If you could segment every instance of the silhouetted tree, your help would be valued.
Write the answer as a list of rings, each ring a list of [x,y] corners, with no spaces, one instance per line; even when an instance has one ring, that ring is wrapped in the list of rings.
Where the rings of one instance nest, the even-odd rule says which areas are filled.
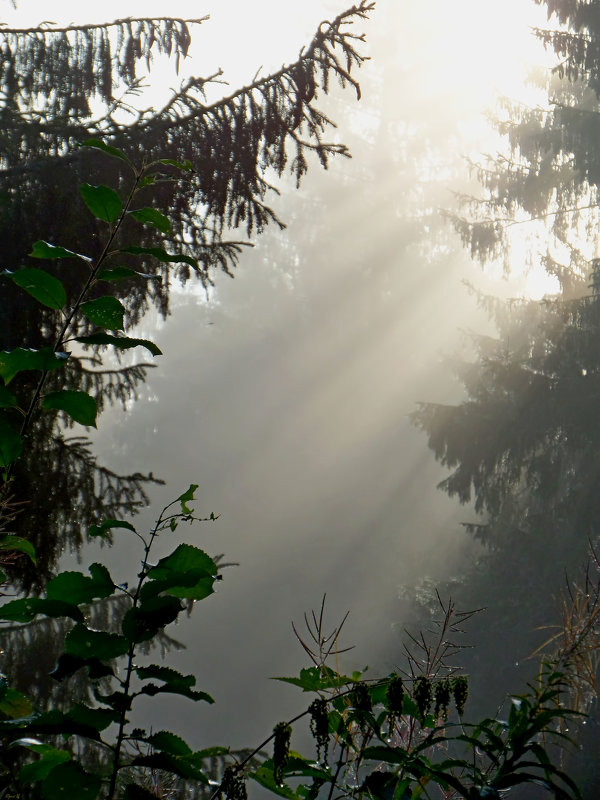
[[[0,229],[3,241],[0,269],[13,269],[25,260],[34,240],[43,239],[96,256],[102,246],[102,226],[78,203],[80,182],[102,183],[127,192],[126,177],[117,164],[77,146],[90,137],[100,138],[139,159],[189,161],[191,168],[184,186],[171,180],[176,171],[164,164],[156,170],[151,202],[171,219],[170,244],[198,261],[197,276],[207,288],[218,269],[230,275],[247,238],[272,222],[284,226],[267,202],[272,176],[292,172],[298,184],[308,169],[311,154],[326,168],[332,155],[350,155],[344,145],[325,139],[333,124],[316,106],[320,94],[327,94],[333,82],[361,91],[352,71],[365,60],[356,48],[364,39],[351,26],[366,15],[374,4],[363,0],[321,27],[295,61],[209,104],[203,90],[221,75],[188,78],[159,109],[137,110],[131,103],[155,54],[168,54],[178,65],[188,52],[192,30],[206,19],[121,19],[108,24],[24,29],[0,28]],[[12,491],[29,505],[13,524],[40,549],[40,564],[48,571],[53,565],[58,525],[65,542],[77,547],[82,541],[82,527],[97,515],[133,511],[146,500],[144,485],[152,476],[114,474],[97,464],[84,438],[68,436],[57,422],[41,417],[31,429],[27,454],[15,465]],[[143,363],[102,369],[98,351],[78,360],[74,369],[50,376],[48,387],[93,390],[101,401],[134,399],[149,366]],[[56,317],[27,302],[9,280],[0,284],[0,349],[48,346],[56,340]],[[167,315],[170,282],[189,280],[192,270],[188,264],[146,264],[157,279],[127,285],[126,298],[117,282],[110,285],[126,306],[128,324],[136,323],[151,304]],[[122,233],[126,241],[142,246],[156,245],[156,232],[131,220]],[[68,292],[74,293],[82,277],[75,269],[60,277]],[[86,333],[88,324],[82,318],[77,333]],[[120,255],[117,266],[127,266],[127,256]],[[41,579],[41,569],[24,580]],[[27,372],[21,380],[26,394]]]

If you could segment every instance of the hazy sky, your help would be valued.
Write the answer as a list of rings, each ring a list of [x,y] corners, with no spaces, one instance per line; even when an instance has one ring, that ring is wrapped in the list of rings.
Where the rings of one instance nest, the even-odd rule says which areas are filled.
[[[189,648],[177,657],[180,668],[199,673],[199,684],[215,696],[217,704],[184,724],[192,741],[252,744],[280,718],[304,705],[300,694],[266,680],[305,663],[289,627],[327,591],[333,622],[351,608],[346,641],[358,644],[347,663],[391,666],[398,640],[391,627],[402,619],[397,589],[427,574],[441,577],[453,569],[465,539],[457,523],[466,516],[434,489],[443,474],[406,418],[418,400],[450,401],[459,395],[443,356],[461,347],[460,329],[485,325],[460,281],[466,277],[487,286],[488,279],[472,265],[455,237],[438,241],[438,222],[432,223],[430,237],[415,239],[419,213],[451,201],[451,190],[468,179],[460,156],[489,149],[495,143],[482,114],[494,104],[496,90],[527,96],[523,83],[527,63],[544,59],[531,40],[528,25],[543,24],[540,9],[525,0],[419,0],[381,0],[370,22],[362,23],[372,57],[360,76],[365,96],[358,107],[350,96],[334,105],[341,139],[351,146],[354,160],[335,162],[327,175],[314,168],[299,193],[285,189],[279,210],[290,226],[285,232],[268,231],[242,261],[235,281],[219,276],[213,302],[188,289],[174,301],[175,312],[164,324],[151,317],[141,327],[164,351],[140,401],[126,413],[113,409],[101,418],[97,452],[109,466],[126,471],[151,469],[169,483],[155,493],[147,521],[191,482],[200,484],[198,511],[221,513],[219,523],[190,533],[194,542],[241,565],[228,571],[217,595],[199,606],[179,631]],[[213,17],[198,29],[187,68],[203,75],[222,65],[233,87],[251,79],[260,65],[266,71],[294,59],[321,19],[342,10],[344,2],[208,0],[204,2],[106,2],[75,7],[69,2],[35,3],[22,0],[16,13],[4,1],[6,23],[26,26],[49,17],[58,24],[144,14]],[[153,91],[161,92],[174,78],[152,72]],[[116,550],[108,556],[126,580],[127,560]]]

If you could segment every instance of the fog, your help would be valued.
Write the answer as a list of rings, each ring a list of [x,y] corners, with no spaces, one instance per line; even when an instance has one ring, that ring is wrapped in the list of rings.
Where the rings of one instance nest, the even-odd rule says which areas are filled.
[[[219,274],[208,298],[199,286],[174,287],[170,315],[165,321],[149,314],[135,334],[152,338],[164,352],[137,401],[125,412],[116,407],[103,414],[94,443],[100,460],[117,471],[153,470],[167,485],[151,490],[152,507],[138,517],[138,528],[150,525],[162,507],[192,483],[198,483],[196,512],[220,514],[217,522],[179,531],[159,545],[160,555],[176,541],[187,540],[240,565],[227,569],[215,595],[204,601],[173,632],[187,647],[168,658],[176,668],[197,674],[199,687],[215,696],[215,706],[190,709],[186,700],[161,705],[161,726],[179,730],[194,745],[223,743],[237,746],[258,744],[276,722],[301,709],[306,701],[295,689],[269,680],[270,676],[294,674],[307,661],[290,628],[327,593],[327,615],[332,627],[349,610],[343,642],[356,648],[339,660],[344,668],[370,667],[375,675],[399,663],[404,607],[398,595],[427,575],[438,581],[455,572],[471,546],[459,522],[472,516],[434,488],[444,474],[407,418],[419,400],[450,402],[461,398],[447,357],[469,353],[464,331],[488,325],[462,281],[505,295],[535,289],[535,276],[517,276],[510,286],[493,270],[483,275],[437,210],[452,207],[454,191],[472,187],[463,158],[498,146],[485,117],[499,92],[523,92],[527,64],[544,58],[530,43],[528,28],[539,10],[521,1],[508,3],[384,0],[359,30],[366,32],[371,59],[360,73],[363,97],[358,104],[348,91],[323,101],[354,158],[336,160],[325,174],[316,162],[298,192],[289,182],[271,202],[288,227],[282,232],[272,227],[243,254],[234,280]],[[246,3],[205,2],[214,19],[198,28],[190,69],[202,73],[223,65],[234,87],[280,61],[291,61],[319,21],[342,9],[343,2],[300,3],[293,13],[281,2]],[[100,552],[121,580],[131,579],[137,566],[135,550],[119,536],[113,550]],[[141,11],[133,4],[120,4],[119,17]],[[151,77],[155,89],[165,79],[157,65]],[[83,561],[98,559],[99,549],[91,545]],[[152,13],[162,5],[144,3],[143,14]],[[206,11],[194,2],[194,17]]]

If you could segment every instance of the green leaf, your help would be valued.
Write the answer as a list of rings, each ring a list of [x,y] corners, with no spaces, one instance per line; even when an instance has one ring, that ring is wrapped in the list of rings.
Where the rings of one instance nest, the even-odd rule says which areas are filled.
[[[32,252],[28,255],[33,258],[46,259],[75,258],[83,260],[87,262],[91,262],[92,258],[62,247],[53,245],[43,240],[38,240],[33,245]]]
[[[124,616],[121,627],[124,635],[129,641],[136,643],[150,640],[167,625],[174,621],[184,608],[180,600],[174,597],[164,596],[158,596],[144,601],[136,608],[129,609]]]
[[[132,246],[121,248],[119,252],[136,255],[150,255],[154,257],[159,261],[163,263],[187,263],[198,271],[199,265],[197,259],[181,254],[174,255],[167,253],[164,249],[155,247],[145,247]]]
[[[96,280],[101,280],[109,282],[123,280],[131,278],[142,278],[146,280],[155,280],[158,282],[162,282],[162,276],[158,274],[150,274],[137,271],[127,267],[120,266],[109,269],[100,270],[96,276]]]
[[[55,310],[60,310],[66,305],[67,299],[66,292],[61,281],[43,270],[34,268],[22,268],[15,272],[11,273],[6,272],[17,286],[23,289],[35,299],[43,305]]]
[[[113,336],[109,334],[99,332],[86,336],[76,337],[75,340],[81,343],[91,345],[112,345],[119,349],[129,349],[138,346],[143,346],[155,356],[162,355],[162,351],[153,343],[150,340],[117,336]]]
[[[348,677],[343,675],[339,675],[328,667],[315,667],[305,668],[301,669],[299,678],[275,677],[270,679],[285,682],[299,687],[306,691],[316,691],[343,686],[352,680]]]
[[[166,771],[185,779],[202,781],[204,784],[209,782],[203,772],[183,757],[172,756],[164,752],[143,756],[139,756],[133,759],[131,766],[141,766]]]
[[[125,162],[133,169],[135,169],[129,158],[120,150],[112,146],[108,145],[101,140],[93,138],[89,138],[80,144],[81,147],[88,147],[98,149],[109,155],[119,159]]]
[[[33,713],[34,709],[33,705],[28,697],[12,688],[8,687],[3,698],[0,702],[0,712],[13,720],[16,720],[27,717]]]
[[[58,391],[46,394],[42,399],[41,406],[46,409],[55,409],[63,411],[67,414],[75,421],[85,426],[96,427],[97,404],[95,399],[85,392],[81,391],[65,390]]]
[[[33,564],[37,564],[35,548],[33,544],[28,540],[22,537],[9,534],[0,538],[0,549],[5,550],[15,550],[23,553],[29,557]]]
[[[152,581],[156,581],[157,585],[146,584],[143,588],[142,593],[146,598],[159,591],[164,591],[173,596],[189,599],[203,599],[208,596],[214,591],[213,585],[218,573],[217,565],[204,551],[189,544],[181,544],[168,556],[160,560],[156,566],[148,572],[147,577]]]
[[[125,637],[118,635],[90,629],[79,623],[66,634],[64,648],[66,653],[84,658],[94,656],[103,661],[115,658],[128,652],[130,643]]]
[[[155,679],[164,682],[164,686],[158,686],[155,684],[148,684],[143,687],[141,692],[150,696],[154,696],[159,693],[171,693],[180,695],[196,701],[203,701],[213,704],[214,702],[213,698],[205,692],[198,691],[191,688],[196,684],[196,679],[194,675],[183,675],[173,669],[156,665],[150,665],[146,667],[136,668],[136,673],[141,680],[150,679]]]
[[[4,414],[0,414],[0,467],[6,467],[14,461],[21,455],[23,447],[21,436],[12,426]]]
[[[155,163],[172,166],[183,171],[193,171],[193,167],[191,162],[187,159],[183,162],[171,159],[165,158],[164,159],[160,159]]]
[[[91,525],[88,532],[91,537],[99,536],[102,538],[106,538],[106,531],[116,528],[124,528],[136,532],[135,528],[131,523],[112,519],[103,521],[100,525]]]
[[[123,318],[126,310],[117,298],[110,296],[104,296],[99,298],[82,303],[80,307],[83,314],[95,325],[115,330],[123,330],[124,325]]]
[[[143,667],[139,667],[135,669],[136,673],[140,679],[157,679],[166,682],[177,683],[183,686],[190,687],[196,684],[196,679],[194,675],[184,675],[171,668],[157,665],[150,665]]]
[[[289,777],[293,776],[296,777],[301,776],[308,777],[321,778],[327,781],[331,781],[332,777],[331,772],[316,765],[314,761],[307,761],[300,753],[290,750],[283,769],[283,774]],[[272,761],[270,758],[265,764],[272,767]]]
[[[93,577],[88,577],[79,572],[69,571],[60,573],[47,584],[47,598],[70,602],[76,605],[90,603],[96,599],[108,597],[113,594],[115,586],[106,567],[99,564],[93,564],[90,568]]]
[[[376,745],[365,749],[362,757],[366,760],[372,760],[392,764],[404,764],[410,761],[410,756],[406,751],[401,748],[386,747],[382,745]]]
[[[109,223],[113,222],[118,218],[122,211],[122,203],[117,193],[112,189],[103,185],[94,186],[84,182],[80,187],[80,193],[86,205],[92,214],[99,219]]]
[[[119,713],[109,708],[92,708],[82,703],[78,703],[67,712],[67,717],[76,722],[94,728],[99,732],[104,730],[112,724],[119,721]]]
[[[24,784],[28,784],[45,779],[52,769],[54,769],[57,765],[71,760],[71,756],[68,752],[56,749],[46,745],[41,758],[35,762],[26,764],[19,770],[19,781]]]
[[[169,233],[171,228],[170,220],[156,209],[148,207],[129,212],[134,219],[143,224],[148,224],[164,233]]]
[[[145,739],[154,749],[176,756],[192,755],[192,751],[188,744],[180,737],[168,731],[160,731]]]
[[[187,502],[193,500],[195,491],[199,486],[195,484],[191,484],[186,491],[177,498],[181,505],[182,512],[185,514],[193,514],[193,509],[191,509],[187,506]]]
[[[275,780],[272,767],[271,769],[263,764],[253,772],[249,772],[249,777],[274,794],[287,798],[287,800],[301,800],[299,795],[294,792],[291,787],[284,783],[278,784]]]
[[[1,382],[0,384],[0,408],[5,408],[18,407],[18,402],[16,396],[11,393]]]
[[[30,597],[14,600],[0,606],[0,619],[24,623],[30,622],[39,614],[55,618],[69,617],[79,622],[84,622],[84,617],[78,606],[63,600]]]
[[[211,757],[226,755],[230,753],[230,748],[222,746],[214,746],[202,749],[194,752],[194,758],[197,759],[213,758]]]
[[[41,784],[41,793],[44,800],[93,800],[97,797],[102,786],[102,780],[98,775],[87,773],[76,763],[69,761],[54,767]]]
[[[59,352],[55,353],[52,348],[48,347],[39,350],[31,349],[17,348],[11,351],[0,351],[0,375],[6,385],[20,372],[29,370],[46,371],[52,371],[63,366],[69,357],[69,353]]]
[[[96,680],[105,677],[114,676],[113,670],[108,666],[104,664],[96,657],[84,658],[63,653],[59,658],[58,662],[53,671],[49,673],[52,678],[60,682],[74,674],[81,668],[88,668],[90,680]]]

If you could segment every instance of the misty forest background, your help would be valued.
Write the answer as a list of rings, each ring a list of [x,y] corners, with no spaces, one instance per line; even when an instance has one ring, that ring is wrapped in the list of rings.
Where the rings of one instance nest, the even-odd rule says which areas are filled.
[[[19,558],[9,569],[13,585],[39,591],[55,568],[98,558],[98,544],[86,542],[87,526],[101,517],[139,513],[142,527],[162,504],[192,481],[199,484],[204,510],[222,515],[201,545],[235,563],[205,616],[193,614],[179,626],[166,658],[179,669],[195,672],[218,702],[204,712],[202,727],[184,719],[184,733],[199,746],[221,741],[238,748],[255,741],[258,732],[296,709],[297,696],[266,678],[295,672],[304,659],[288,625],[325,594],[332,623],[351,610],[345,642],[357,646],[339,661],[384,672],[400,663],[402,630],[427,627],[438,611],[436,590],[463,609],[486,608],[469,622],[459,660],[471,680],[471,715],[492,714],[537,671],[537,659],[528,659],[560,623],[560,595],[567,577],[577,582],[600,534],[600,344],[600,212],[600,16],[597,3],[560,0],[508,3],[503,11],[483,2],[450,4],[382,0],[360,28],[366,32],[359,104],[352,85],[317,98],[335,124],[327,172],[310,151],[301,183],[273,159],[263,172],[280,190],[265,197],[277,220],[242,189],[236,214],[218,188],[237,180],[235,157],[224,167],[218,132],[256,112],[224,105],[207,125],[201,108],[294,60],[321,20],[343,11],[336,2],[315,3],[297,20],[266,4],[256,32],[228,42],[239,57],[225,71],[230,87],[215,73],[227,60],[227,21],[213,8],[220,39],[211,42],[211,19],[191,24],[191,46],[182,22],[156,35],[146,90],[135,92],[147,53],[128,50],[128,26],[82,28],[79,54],[68,53],[69,32],[34,31],[18,21],[29,5],[4,3],[6,25],[0,29],[0,227],[0,271],[22,263],[37,238],[82,250],[98,233],[73,202],[79,183],[119,180],[98,156],[74,149],[91,132],[131,153],[191,160],[201,177],[190,198],[165,190],[163,201],[190,253],[206,252],[200,281],[184,268],[132,292],[127,310],[130,334],[154,339],[166,356],[153,362],[126,355],[118,362],[80,362],[76,385],[97,394],[102,411],[98,431],[66,428],[50,416],[38,419],[32,446],[15,464],[14,488],[25,507],[9,528],[36,544],[38,566]],[[0,287],[0,350],[42,346],[56,336],[55,324],[5,280]],[[17,645],[6,642],[3,669],[47,703],[45,673],[53,666],[52,624],[40,624]],[[569,761],[587,799],[598,796],[598,715],[588,686],[589,721],[580,733],[583,749]],[[124,581],[136,555],[104,549],[100,556]],[[216,79],[192,81],[174,99],[165,87],[177,84],[186,72]],[[278,25],[296,32],[266,53],[264,42],[277,39]],[[487,78],[478,58],[502,62]],[[99,71],[110,46],[113,61]],[[497,89],[514,95],[494,100]],[[114,99],[130,85],[121,105]]]

